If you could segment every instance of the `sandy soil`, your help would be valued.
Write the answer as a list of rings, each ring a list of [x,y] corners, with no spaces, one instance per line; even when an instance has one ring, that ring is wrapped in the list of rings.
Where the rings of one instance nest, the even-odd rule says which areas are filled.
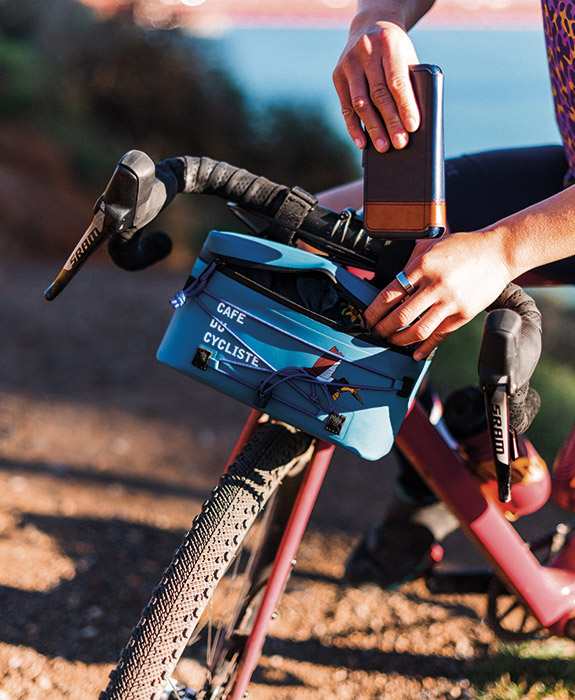
[[[185,530],[218,476],[248,410],[158,364],[153,357],[171,312],[168,301],[186,276],[164,270],[131,275],[96,263],[86,269],[54,303],[44,302],[42,293],[57,271],[57,264],[2,265],[0,271],[1,306],[0,419],[0,700],[48,700],[97,698],[134,622]],[[468,678],[476,662],[498,649],[492,633],[484,622],[485,602],[481,596],[431,596],[420,580],[388,593],[373,587],[354,589],[341,583],[344,561],[361,532],[379,516],[393,477],[393,461],[367,463],[340,453],[333,462],[302,547],[299,564],[270,635],[250,696],[258,700],[373,699],[474,698],[477,691]],[[451,560],[474,559],[470,547],[456,535],[449,546]]]

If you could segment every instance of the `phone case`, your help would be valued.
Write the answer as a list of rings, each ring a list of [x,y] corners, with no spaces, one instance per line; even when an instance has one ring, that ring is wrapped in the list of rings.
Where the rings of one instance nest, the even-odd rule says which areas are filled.
[[[417,131],[410,135],[408,145],[403,149],[391,149],[385,153],[377,152],[370,139],[364,153],[364,222],[366,230],[373,236],[390,239],[404,238],[417,239],[437,236],[445,231],[446,224],[444,182],[443,123],[443,73],[437,66],[423,64],[410,67],[410,76],[420,111],[421,123]]]

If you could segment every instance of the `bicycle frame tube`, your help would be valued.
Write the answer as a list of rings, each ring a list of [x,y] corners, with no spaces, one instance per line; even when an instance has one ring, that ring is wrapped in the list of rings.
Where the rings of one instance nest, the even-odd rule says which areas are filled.
[[[545,627],[555,634],[575,637],[575,543],[569,547],[550,565],[541,565],[496,504],[486,499],[478,484],[466,467],[464,461],[445,441],[439,432],[430,422],[426,412],[417,401],[403,423],[395,443],[436,493],[458,517],[462,527],[497,575]],[[239,700],[243,697],[259,659],[269,625],[289,577],[295,557],[333,453],[334,446],[318,441],[311,460],[306,469],[302,483],[274,562],[253,627],[244,649],[229,700]],[[258,411],[252,411],[230,459],[235,457],[254,430],[261,415]]]
[[[479,486],[465,466],[464,462],[449,446],[430,422],[424,409],[416,402],[400,429],[395,444],[414,466],[435,492],[458,517],[463,528],[496,573],[545,627],[555,634],[573,636],[574,623],[568,624],[575,616],[575,572],[570,566],[566,558],[560,558],[549,566],[542,566],[497,506],[485,498]]]
[[[295,561],[295,557],[334,451],[334,446],[318,440],[311,460],[306,469],[299,492],[275,558],[267,585],[242,657],[240,661],[234,685],[227,700],[239,700],[243,698],[247,686],[259,660],[269,624],[275,611]]]

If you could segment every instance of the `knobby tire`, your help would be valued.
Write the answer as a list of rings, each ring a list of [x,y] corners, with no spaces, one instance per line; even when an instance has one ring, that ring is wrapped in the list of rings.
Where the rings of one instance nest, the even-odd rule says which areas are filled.
[[[285,476],[309,449],[311,438],[280,423],[269,422],[260,425],[212,492],[163,575],[120,657],[117,667],[112,671],[107,689],[100,694],[100,700],[157,700],[169,679],[217,585],[229,567],[246,534],[272,494]]]

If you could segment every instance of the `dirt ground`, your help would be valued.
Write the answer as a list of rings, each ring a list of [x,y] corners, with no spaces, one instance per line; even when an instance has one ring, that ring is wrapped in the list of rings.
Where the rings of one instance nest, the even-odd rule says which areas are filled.
[[[0,264],[0,358],[0,700],[84,700],[97,697],[150,592],[220,472],[248,411],[244,408],[157,363],[155,351],[171,313],[168,301],[186,276],[165,269],[133,275],[95,263],[82,272],[58,300],[48,304],[41,294],[57,272],[56,264]],[[361,532],[378,517],[393,479],[393,462],[367,463],[340,453],[333,462],[302,547],[298,566],[273,627],[250,693],[255,700],[278,700],[475,698],[477,693],[470,676],[475,664],[498,646],[485,622],[485,600],[479,596],[430,596],[422,582],[408,584],[393,592],[347,587],[341,580],[345,559]],[[447,544],[450,559],[474,559],[469,547],[458,534]]]

